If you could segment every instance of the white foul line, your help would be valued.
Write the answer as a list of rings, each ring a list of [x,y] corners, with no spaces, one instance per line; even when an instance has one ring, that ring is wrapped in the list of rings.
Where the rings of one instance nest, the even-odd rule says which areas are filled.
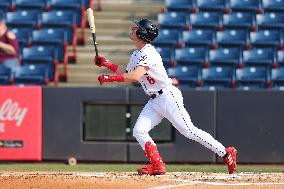
[[[188,186],[192,185],[201,184],[217,186],[250,186],[254,185],[261,186],[278,185],[284,185],[284,183],[273,183],[269,182],[257,183],[247,182],[249,183],[230,183],[214,182],[196,181],[191,180],[173,179],[165,179],[166,181],[170,181],[183,182],[183,184],[178,184],[164,185],[148,188],[151,189],[166,189],[171,188],[184,186]]]

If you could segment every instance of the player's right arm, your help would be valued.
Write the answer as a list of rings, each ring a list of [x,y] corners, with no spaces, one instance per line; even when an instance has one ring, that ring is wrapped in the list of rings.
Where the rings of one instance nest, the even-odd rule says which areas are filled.
[[[100,56],[96,56],[94,60],[94,64],[95,64],[100,67],[105,67],[115,73],[120,74],[125,73],[126,67],[127,66],[123,66],[112,63],[112,62],[105,58]]]

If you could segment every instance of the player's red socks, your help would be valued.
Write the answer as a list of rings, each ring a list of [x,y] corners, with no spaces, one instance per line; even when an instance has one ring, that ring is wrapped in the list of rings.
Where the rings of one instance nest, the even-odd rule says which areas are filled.
[[[228,167],[228,170],[229,174],[233,174],[236,170],[236,158],[237,150],[233,147],[229,147],[225,149],[226,151],[226,155],[223,157],[224,161]]]
[[[145,165],[145,166],[137,170],[138,173],[141,174],[157,175],[161,175],[166,173],[165,163],[163,162],[161,157],[157,150],[157,147],[149,141],[145,144],[145,150],[144,152],[147,158],[149,159],[150,163],[149,165]]]

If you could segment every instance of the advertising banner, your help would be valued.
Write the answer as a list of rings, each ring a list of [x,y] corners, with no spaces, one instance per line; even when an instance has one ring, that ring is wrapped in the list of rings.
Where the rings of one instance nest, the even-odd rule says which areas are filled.
[[[42,160],[42,88],[38,86],[27,86],[23,87],[11,86],[0,86],[0,160]]]

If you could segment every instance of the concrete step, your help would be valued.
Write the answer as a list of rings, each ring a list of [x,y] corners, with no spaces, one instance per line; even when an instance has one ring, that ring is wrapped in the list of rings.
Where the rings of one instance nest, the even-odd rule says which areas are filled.
[[[97,42],[99,47],[100,44],[105,45],[109,45],[107,46],[116,45],[133,45],[133,42],[127,37],[108,36],[97,36]],[[90,37],[86,39],[86,41],[85,45],[93,45],[93,41],[92,37]]]
[[[130,57],[130,55],[123,53],[100,53],[98,54],[107,58],[113,62],[120,65],[127,65],[129,61]],[[77,63],[74,65],[87,64],[93,64],[93,58],[95,57],[95,53],[80,53],[80,54],[77,59],[78,59]]]
[[[162,6],[164,6],[164,3],[162,2],[158,2],[140,1],[108,1],[102,0],[101,3],[102,11],[107,12],[142,12],[155,13],[160,12]]]
[[[129,20],[133,20],[134,18],[138,18],[145,17],[150,19],[157,20],[157,13],[141,12],[107,12],[101,11],[103,12],[96,12],[95,15],[95,21],[102,19],[116,19]]]
[[[98,45],[99,51],[102,52],[121,52],[126,53],[133,52],[135,50],[135,46],[133,45],[118,45],[112,46],[101,44],[102,45]],[[95,49],[93,45],[87,45],[83,46],[77,46],[77,50],[78,54],[82,52],[86,52],[90,53],[95,52]],[[72,51],[72,49],[69,49],[70,54]]]

